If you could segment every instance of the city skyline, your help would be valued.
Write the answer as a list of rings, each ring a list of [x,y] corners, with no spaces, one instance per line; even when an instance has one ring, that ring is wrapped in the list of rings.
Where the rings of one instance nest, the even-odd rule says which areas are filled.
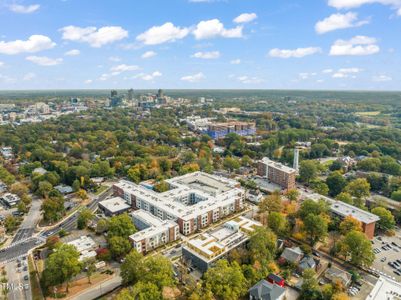
[[[279,89],[389,90],[398,90],[400,57],[399,50],[400,42],[396,33],[401,21],[401,0],[343,0],[311,1],[305,4],[300,1],[282,1],[198,0],[150,1],[136,5],[128,1],[108,2],[102,1],[95,6],[88,1],[7,1],[0,1],[0,89],[93,89],[124,88],[145,89],[161,87],[170,88]]]

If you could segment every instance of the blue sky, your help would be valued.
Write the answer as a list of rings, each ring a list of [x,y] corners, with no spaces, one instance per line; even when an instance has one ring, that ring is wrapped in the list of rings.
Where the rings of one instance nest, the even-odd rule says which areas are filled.
[[[208,0],[50,0],[46,1],[24,0],[0,0],[0,89],[135,88],[199,88],[274,89],[311,89],[400,90],[401,42],[401,0]]]

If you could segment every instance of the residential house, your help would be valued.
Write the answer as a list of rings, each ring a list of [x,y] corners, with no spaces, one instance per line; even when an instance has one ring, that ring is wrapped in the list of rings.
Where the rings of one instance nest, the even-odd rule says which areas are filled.
[[[286,289],[282,287],[275,284],[273,284],[263,279],[249,289],[249,300],[284,300],[286,296]]]

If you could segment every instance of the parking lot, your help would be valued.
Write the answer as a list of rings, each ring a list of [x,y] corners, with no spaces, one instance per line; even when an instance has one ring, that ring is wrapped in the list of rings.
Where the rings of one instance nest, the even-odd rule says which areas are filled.
[[[375,252],[376,258],[371,268],[378,272],[396,279],[396,280],[401,281],[401,230],[398,229],[395,236],[391,237],[385,236],[379,236],[375,237],[372,241],[372,246]]]

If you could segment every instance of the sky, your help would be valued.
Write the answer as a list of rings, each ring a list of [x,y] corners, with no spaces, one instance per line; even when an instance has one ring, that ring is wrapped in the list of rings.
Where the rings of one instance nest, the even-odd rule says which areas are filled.
[[[129,89],[168,88],[181,89],[304,89],[363,90],[401,90],[401,0],[119,0],[0,0],[0,89]]]

